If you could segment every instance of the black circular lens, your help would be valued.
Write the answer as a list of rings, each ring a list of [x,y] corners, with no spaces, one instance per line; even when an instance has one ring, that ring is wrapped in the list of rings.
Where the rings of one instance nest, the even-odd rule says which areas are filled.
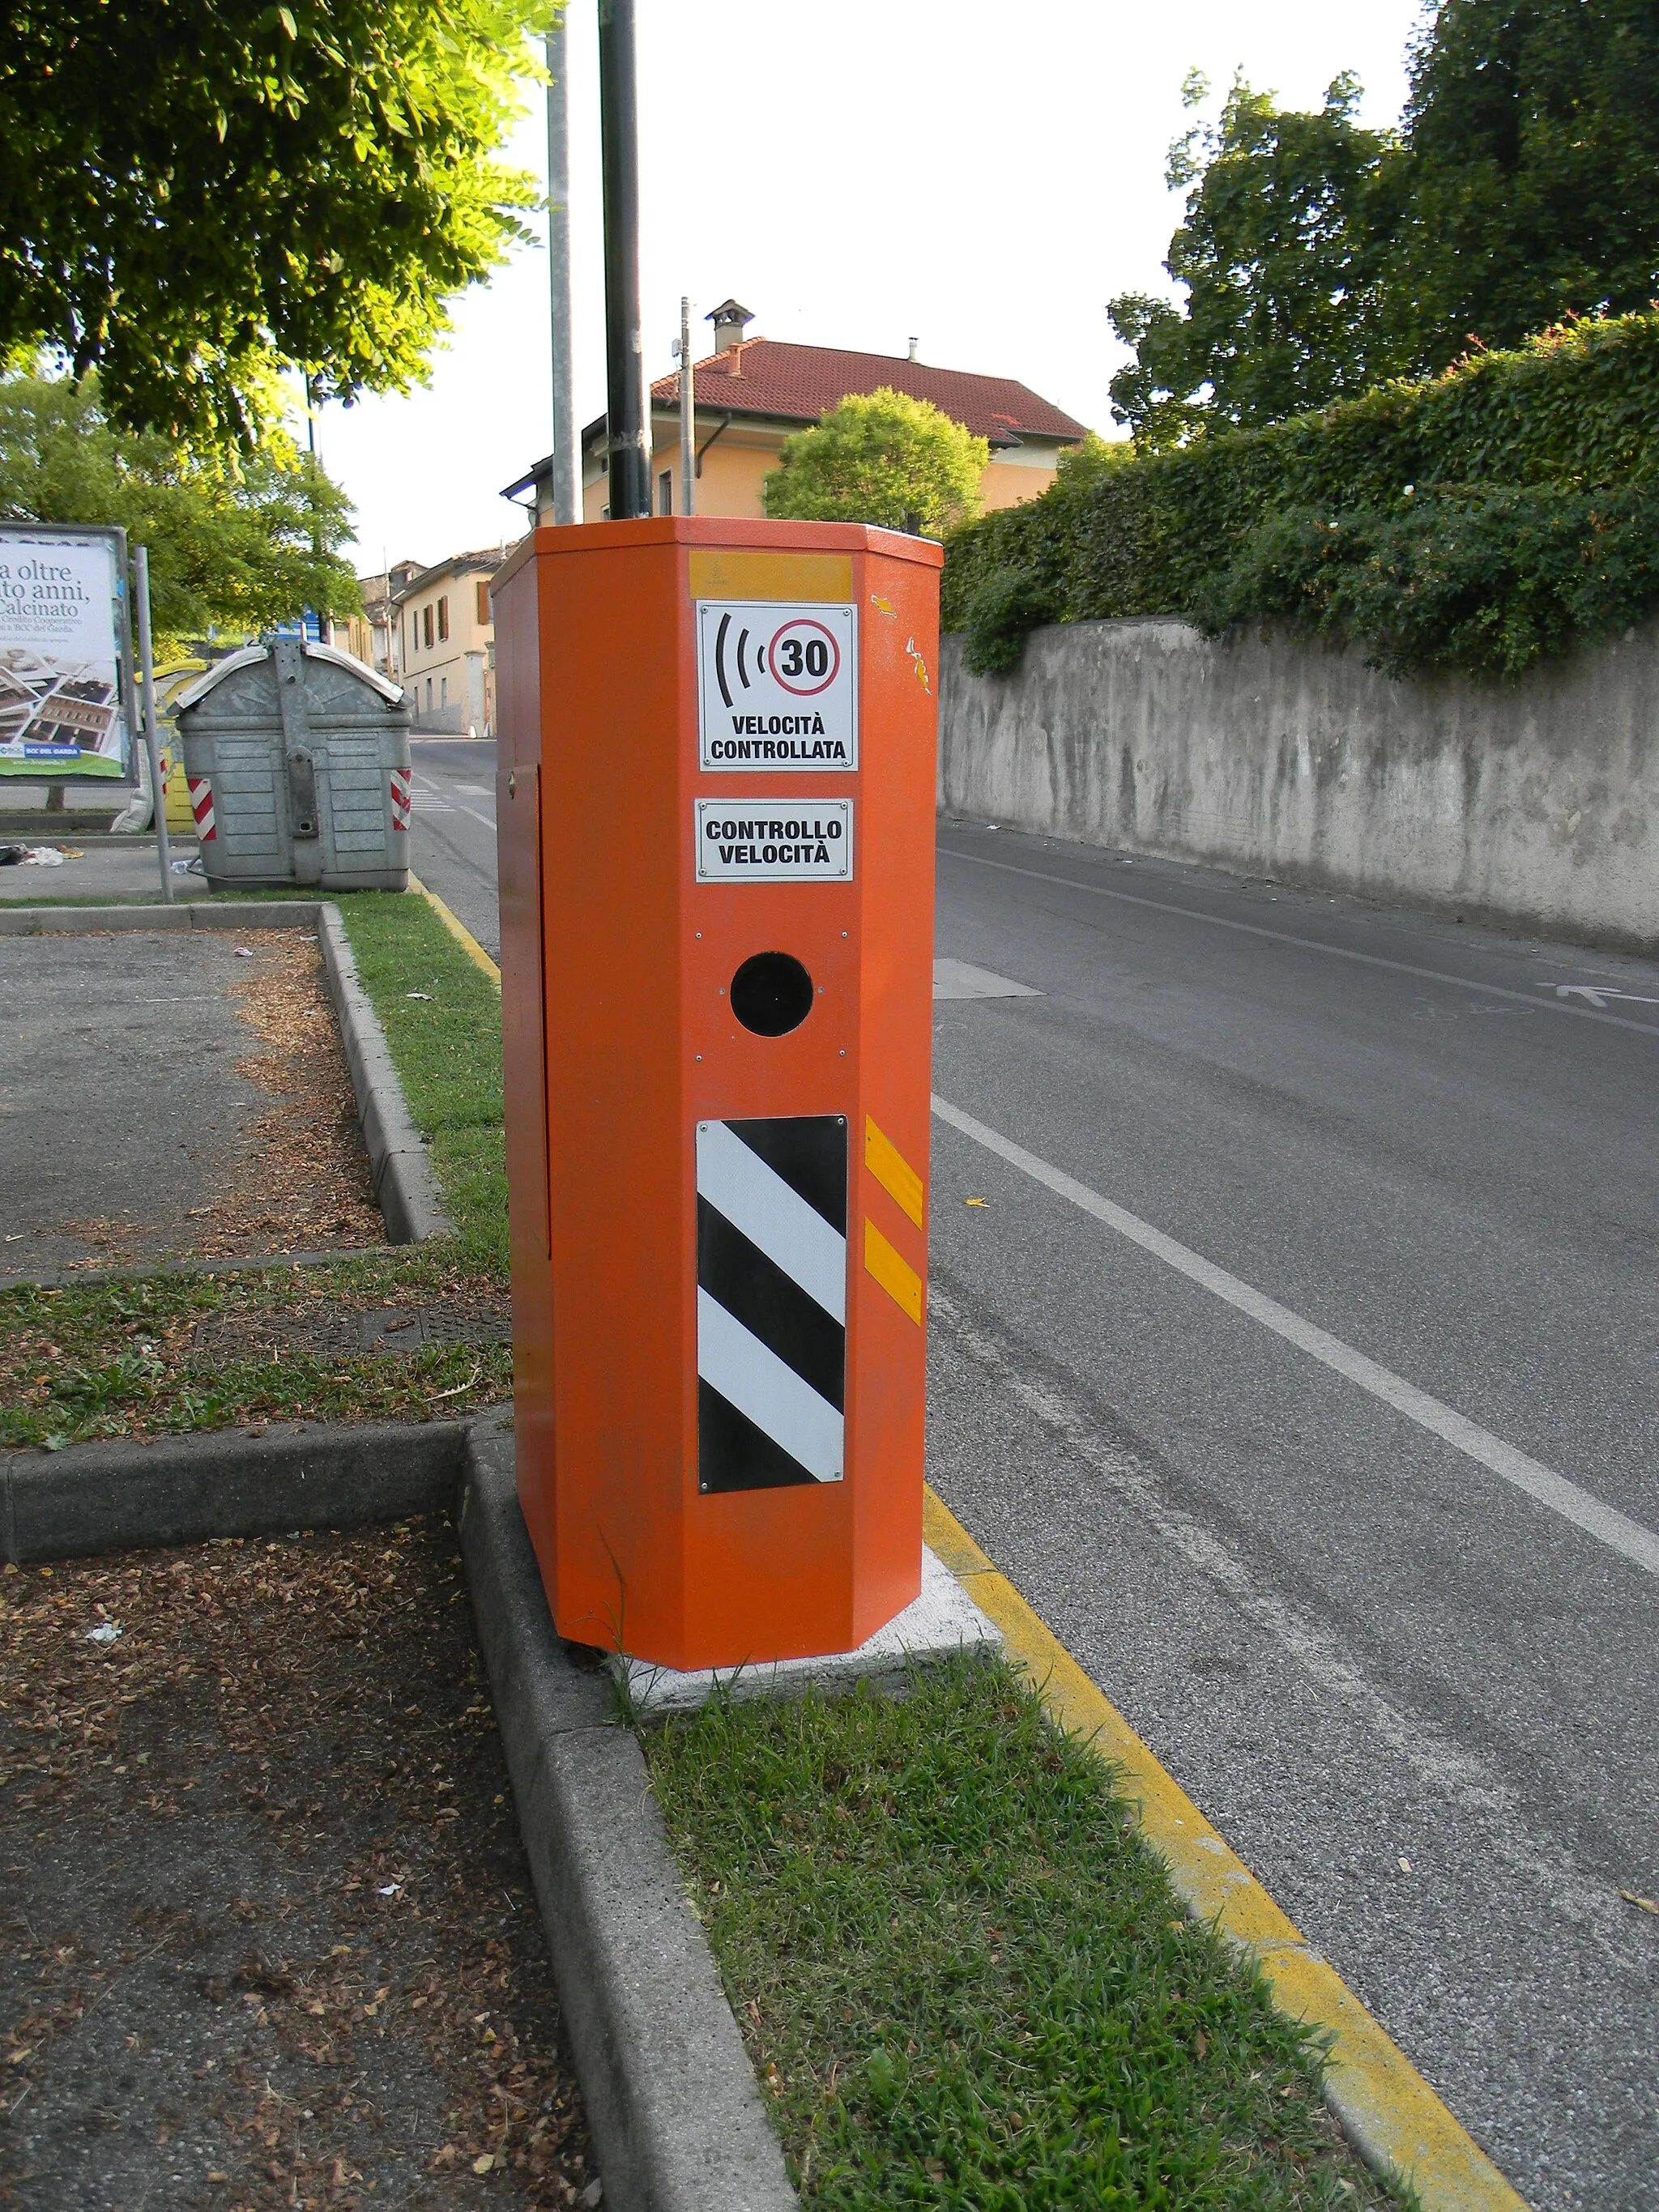
[[[812,1007],[814,988],[810,974],[799,961],[783,952],[768,951],[750,957],[736,970],[730,987],[730,1002],[735,1017],[750,1032],[766,1036],[779,1036],[793,1031],[803,1023]]]

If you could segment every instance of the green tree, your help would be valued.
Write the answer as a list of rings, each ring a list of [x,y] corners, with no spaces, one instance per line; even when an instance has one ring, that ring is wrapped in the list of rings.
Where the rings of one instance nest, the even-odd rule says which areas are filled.
[[[524,231],[515,211],[535,204],[535,181],[492,158],[516,112],[515,82],[535,72],[525,32],[544,25],[552,0],[10,0],[0,33],[0,354],[55,346],[77,375],[98,367],[110,416],[129,425],[202,435],[248,434],[240,390],[267,354],[307,368],[325,397],[410,387],[447,320],[445,300],[483,276]]]
[[[149,548],[153,617],[158,635],[170,643],[202,637],[211,624],[234,633],[255,631],[311,607],[341,616],[362,605],[356,578],[337,550],[349,538],[351,510],[343,493],[280,428],[267,423],[258,441],[238,451],[201,453],[159,432],[123,432],[106,418],[96,371],[78,380],[25,374],[0,379],[0,517],[12,520],[118,523]]]
[[[972,516],[978,509],[981,475],[989,456],[988,444],[931,404],[888,388],[850,397],[824,414],[817,426],[785,440],[781,466],[764,479],[763,497],[768,517],[859,522],[938,538]]]
[[[1170,187],[1188,187],[1185,220],[1172,240],[1166,267],[1188,294],[1182,304],[1133,294],[1109,303],[1113,326],[1134,355],[1111,383],[1115,412],[1145,448],[1176,445],[1206,425],[1255,427],[1324,406],[1393,375],[1438,373],[1475,346],[1507,348],[1573,316],[1642,312],[1659,293],[1659,9],[1653,0],[1443,0],[1413,51],[1410,94],[1401,134],[1366,131],[1353,121],[1354,80],[1339,77],[1318,114],[1292,114],[1237,83],[1215,131],[1192,131],[1170,150]],[[1205,90],[1195,75],[1186,87],[1190,104]]]
[[[1406,122],[1412,165],[1410,213],[1393,281],[1412,334],[1414,366],[1438,370],[1477,343],[1504,348],[1576,313],[1642,312],[1659,292],[1659,11],[1650,0],[1444,0],[1415,53]]]
[[[1381,288],[1399,215],[1403,179],[1401,149],[1392,134],[1365,130],[1353,119],[1361,88],[1347,74],[1333,82],[1317,112],[1285,111],[1239,80],[1231,87],[1217,127],[1196,125],[1171,147],[1166,181],[1171,191],[1188,188],[1185,219],[1172,238],[1165,267],[1188,291],[1184,307],[1141,295],[1124,295],[1108,304],[1113,330],[1135,356],[1110,381],[1113,411],[1144,448],[1177,444],[1205,424],[1254,428],[1362,391],[1405,365],[1381,311]],[[1182,88],[1185,104],[1194,108],[1209,89],[1195,71]]]

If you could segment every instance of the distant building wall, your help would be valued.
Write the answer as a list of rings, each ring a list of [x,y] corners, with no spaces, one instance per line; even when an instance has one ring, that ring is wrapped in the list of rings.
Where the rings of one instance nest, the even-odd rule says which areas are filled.
[[[420,576],[400,600],[396,617],[397,677],[410,694],[416,732],[493,735],[493,675],[489,667],[494,634],[488,586],[498,560],[492,558],[488,564],[448,565]]]
[[[1053,625],[1030,635],[1021,666],[1007,677],[975,678],[963,670],[960,637],[945,641],[941,673],[939,803],[943,811],[1081,842],[1165,854],[1509,921],[1544,933],[1652,949],[1659,945],[1659,621],[1544,667],[1515,685],[1479,684],[1455,677],[1397,682],[1364,667],[1362,652],[1331,650],[1244,629],[1212,641],[1178,620],[1144,619]]]
[[[764,480],[779,465],[783,439],[811,426],[799,423],[768,425],[735,422],[722,431],[719,415],[697,414],[696,444],[703,457],[696,489],[698,514],[756,520],[764,515]],[[985,511],[1012,506],[1038,495],[1055,480],[1058,445],[1046,441],[995,453],[981,473],[981,498]],[[651,472],[653,513],[663,513],[661,477],[672,474],[672,513],[682,512],[678,413],[653,410]],[[610,483],[593,454],[588,458],[582,492],[582,520],[592,523],[605,519]]]

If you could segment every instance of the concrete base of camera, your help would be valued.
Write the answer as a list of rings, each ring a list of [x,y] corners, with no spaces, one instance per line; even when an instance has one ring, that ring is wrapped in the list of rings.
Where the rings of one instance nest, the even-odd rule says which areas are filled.
[[[636,1717],[645,1720],[697,1709],[717,1694],[744,1699],[800,1695],[809,1686],[827,1692],[846,1692],[863,1681],[886,1692],[902,1692],[915,1669],[963,1656],[992,1658],[1001,1651],[1002,1636],[932,1551],[923,1547],[921,1592],[914,1602],[855,1650],[842,1653],[718,1668],[680,1671],[620,1654],[608,1655],[607,1663]]]

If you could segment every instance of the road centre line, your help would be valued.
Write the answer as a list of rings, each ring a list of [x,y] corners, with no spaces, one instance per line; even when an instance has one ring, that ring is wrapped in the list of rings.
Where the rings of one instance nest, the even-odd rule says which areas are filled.
[[[1292,933],[1218,915],[1101,885],[996,860],[939,844],[937,853],[964,863],[1113,900],[1429,981],[1455,988],[1476,991],[1540,1010],[1625,1028],[1659,1039],[1659,1024],[1634,1020],[1495,985],[1454,976],[1426,968],[1324,943]]]
[[[945,1123],[1341,1376],[1650,1574],[1659,1576],[1659,1536],[1353,1348],[934,1094],[933,1113]]]

